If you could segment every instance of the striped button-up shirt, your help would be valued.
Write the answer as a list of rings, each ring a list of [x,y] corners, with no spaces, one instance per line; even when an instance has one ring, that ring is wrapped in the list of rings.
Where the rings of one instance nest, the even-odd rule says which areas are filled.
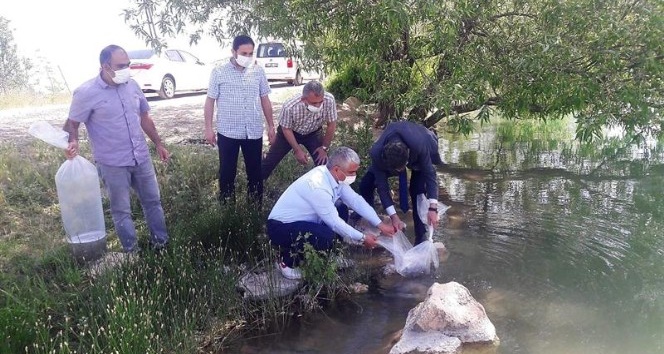
[[[279,119],[279,125],[284,128],[288,128],[300,134],[305,135],[313,132],[321,128],[323,124],[337,120],[337,116],[336,103],[333,95],[325,91],[323,102],[321,106],[321,110],[317,113],[310,112],[307,108],[307,104],[302,101],[302,95],[299,94],[285,102],[282,107]]]
[[[216,100],[217,110],[216,114],[217,122],[217,132],[226,137],[236,139],[257,139],[263,137],[263,118],[260,98],[268,95],[271,91],[263,69],[259,66],[253,65],[248,68],[238,69],[231,61],[212,70],[207,96]]]
[[[149,157],[149,151],[141,125],[141,113],[148,112],[150,108],[144,95],[137,83],[131,79],[127,83],[114,86],[109,85],[102,80],[100,75],[84,83],[74,91],[68,119],[85,124],[90,141],[95,161],[105,165],[120,167],[137,165],[147,161]]]

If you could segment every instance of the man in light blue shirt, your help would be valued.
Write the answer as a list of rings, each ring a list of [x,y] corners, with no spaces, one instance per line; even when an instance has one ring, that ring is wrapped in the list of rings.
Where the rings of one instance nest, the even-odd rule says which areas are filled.
[[[317,250],[331,250],[335,233],[352,243],[361,244],[368,248],[376,247],[376,235],[364,234],[347,224],[340,216],[335,204],[340,200],[385,234],[392,236],[396,231],[392,224],[383,222],[372,207],[358,194],[350,186],[355,180],[360,161],[356,152],[346,147],[340,147],[331,153],[325,166],[317,166],[291,184],[277,201],[268,217],[267,226],[267,233],[272,243],[281,247],[281,259],[280,269],[284,277],[291,279],[301,279],[301,272],[297,268],[301,260],[304,242],[308,242]]]
[[[272,105],[268,95],[271,91],[263,69],[259,66],[253,65],[254,42],[250,37],[242,35],[234,38],[232,51],[233,56],[228,63],[217,67],[212,71],[204,108],[205,128],[205,138],[209,144],[218,146],[219,158],[219,182],[220,192],[219,199],[223,202],[234,197],[234,186],[237,169],[237,162],[240,150],[242,150],[246,171],[248,187],[248,200],[260,203],[263,191],[263,182],[261,168],[263,141],[263,114],[267,125],[267,134],[270,145],[275,139]],[[213,128],[213,115],[216,103],[216,117],[217,121],[216,134]]]
[[[168,161],[170,154],[163,144],[149,113],[150,108],[144,95],[137,83],[130,79],[130,60],[125,50],[117,45],[109,45],[100,52],[100,74],[83,84],[74,91],[68,118],[63,129],[69,133],[69,145],[66,151],[67,158],[74,158],[79,152],[78,133],[81,122],[86,126],[95,162],[109,197],[111,213],[116,232],[126,253],[138,251],[136,230],[132,217],[130,194],[133,188],[139,199],[151,236],[150,243],[154,249],[162,249],[167,245],[168,235],[155,171],[144,134],[155,144],[156,152],[162,161]]]

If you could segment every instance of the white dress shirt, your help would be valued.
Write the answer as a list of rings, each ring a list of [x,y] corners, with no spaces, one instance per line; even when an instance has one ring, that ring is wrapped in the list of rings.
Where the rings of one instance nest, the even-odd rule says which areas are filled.
[[[335,204],[339,199],[375,226],[380,224],[381,220],[373,208],[358,194],[350,186],[337,183],[325,164],[314,168],[293,182],[280,197],[267,218],[285,223],[304,221],[316,223],[324,223],[342,237],[357,241],[362,240],[363,234],[346,223],[339,216]]]

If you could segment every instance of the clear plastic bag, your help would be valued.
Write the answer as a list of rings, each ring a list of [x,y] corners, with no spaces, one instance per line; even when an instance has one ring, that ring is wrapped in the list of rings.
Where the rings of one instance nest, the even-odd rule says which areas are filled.
[[[396,271],[401,275],[405,277],[412,277],[425,274],[430,274],[432,268],[437,269],[439,265],[438,253],[433,241],[433,233],[434,229],[432,225],[428,225],[427,215],[429,206],[429,201],[423,193],[417,196],[418,216],[427,227],[428,236],[426,240],[415,246],[412,245],[403,232],[399,231],[392,237],[382,235],[378,237],[378,244],[388,250],[394,257]],[[449,207],[439,202],[438,209],[439,217]]]
[[[68,241],[75,244],[94,242],[106,236],[99,178],[96,166],[81,156],[77,156],[62,163],[55,176],[56,186],[63,224],[65,230],[68,236]],[[68,133],[42,121],[33,123],[28,130],[31,135],[59,148],[64,149],[68,148]]]

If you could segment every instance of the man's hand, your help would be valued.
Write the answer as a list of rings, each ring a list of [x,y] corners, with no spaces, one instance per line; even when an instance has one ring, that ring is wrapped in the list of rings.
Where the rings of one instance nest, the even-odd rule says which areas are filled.
[[[405,229],[406,225],[404,222],[402,222],[397,214],[394,214],[390,216],[390,219],[392,223],[392,227],[393,227],[395,232],[400,230]]]
[[[170,156],[170,154],[168,150],[161,144],[160,144],[156,146],[156,150],[158,155],[163,162],[167,162],[169,160]]]
[[[438,212],[436,211],[429,210],[427,216],[429,226],[430,225],[435,229],[437,228],[439,220]]]
[[[276,140],[276,133],[274,127],[269,127],[267,128],[268,142],[270,146],[273,145]]]
[[[78,141],[74,139],[74,141],[69,142],[68,146],[65,150],[65,154],[67,158],[68,159],[72,159],[78,155],[79,147]]]
[[[315,161],[317,165],[322,165],[327,163],[328,157],[326,149],[323,148],[323,146],[319,146],[314,152],[315,152],[317,157]]]
[[[363,244],[365,248],[369,249],[373,249],[374,248],[378,245],[376,236],[375,236],[371,234],[368,233],[364,234],[365,239]]]
[[[381,233],[389,236],[393,236],[397,230],[394,227],[391,222],[381,222],[381,223],[377,225],[378,229],[382,232]]]
[[[213,145],[211,146],[216,146],[217,142],[217,138],[215,133],[212,129],[206,128],[205,133],[205,138],[208,144]]]
[[[298,147],[298,148],[293,151],[294,155],[296,159],[300,164],[304,165],[308,164],[308,158],[307,156],[302,149]]]

